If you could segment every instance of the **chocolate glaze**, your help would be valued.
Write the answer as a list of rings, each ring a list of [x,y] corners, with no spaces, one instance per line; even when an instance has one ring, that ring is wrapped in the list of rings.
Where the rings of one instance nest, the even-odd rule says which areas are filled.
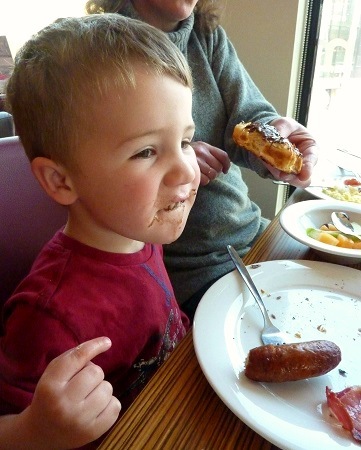
[[[287,139],[281,136],[275,127],[271,125],[265,124],[258,122],[252,122],[254,123],[249,123],[245,128],[250,132],[258,131],[260,133],[269,141],[272,142],[278,142],[282,143],[286,141]]]
[[[263,135],[263,136],[268,142],[275,143],[286,144],[292,148],[297,154],[301,155],[298,149],[286,138],[281,136],[278,131],[274,126],[257,122],[251,122],[244,127],[251,133],[254,132],[258,132]]]

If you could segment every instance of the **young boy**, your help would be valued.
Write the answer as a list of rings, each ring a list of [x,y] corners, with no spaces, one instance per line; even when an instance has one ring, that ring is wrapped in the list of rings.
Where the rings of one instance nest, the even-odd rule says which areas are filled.
[[[306,128],[290,117],[281,117],[264,97],[246,71],[226,33],[220,24],[221,12],[227,1],[217,0],[88,0],[85,7],[89,13],[101,11],[112,12],[144,21],[164,31],[186,57],[192,71],[194,87],[193,104],[193,117],[196,127],[193,145],[202,172],[201,181],[205,186],[199,189],[195,206],[191,211],[185,229],[180,238],[171,244],[164,246],[164,259],[178,302],[191,319],[202,296],[216,280],[235,269],[227,251],[227,245],[231,244],[242,257],[246,254],[266,228],[269,221],[262,217],[260,208],[251,199],[243,176],[244,168],[251,169],[262,177],[282,180],[299,187],[309,186],[313,168],[317,161],[317,147],[314,139]],[[304,156],[302,171],[298,176],[284,173],[265,164],[253,154],[238,147],[232,139],[233,127],[241,121],[258,121],[274,125],[280,133],[298,147]],[[247,2],[239,2],[239,14],[247,14]]]
[[[31,163],[32,171],[47,194],[69,210],[67,223],[42,250],[31,271],[4,307],[5,331],[0,340],[0,447],[14,449],[75,448],[95,440],[111,427],[118,416],[121,402],[123,412],[155,370],[185,334],[189,321],[179,310],[163,264],[161,244],[173,242],[182,232],[198,188],[200,175],[194,151],[190,145],[193,135],[191,76],[183,56],[163,33],[143,23],[114,14],[106,14],[77,18],[61,19],[43,30],[29,41],[18,54],[13,74],[8,83],[7,97],[17,130]]]

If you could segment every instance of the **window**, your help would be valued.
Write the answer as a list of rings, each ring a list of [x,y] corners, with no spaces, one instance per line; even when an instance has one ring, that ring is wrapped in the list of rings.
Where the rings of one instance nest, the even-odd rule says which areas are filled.
[[[19,0],[15,1],[1,1],[0,26],[0,35],[6,36],[13,57],[22,45],[35,33],[59,17],[74,16],[85,15],[85,6],[86,0],[63,0],[59,2],[39,0]]]
[[[307,29],[305,43],[302,79],[298,107],[296,113],[297,120],[306,125],[315,136],[320,144],[321,150],[325,152],[331,152],[337,149],[344,149],[351,153],[361,156],[361,146],[357,137],[360,126],[361,88],[361,4],[360,0],[329,0],[313,1],[309,0],[309,5]]]
[[[18,0],[15,2],[2,2],[0,18],[0,112],[3,106],[1,100],[5,90],[6,80],[10,72],[12,61],[20,47],[35,33],[53,21],[60,17],[73,16],[80,16],[85,14],[85,4],[86,0],[63,0],[60,2],[45,2],[42,0],[33,0],[30,2],[27,0]]]

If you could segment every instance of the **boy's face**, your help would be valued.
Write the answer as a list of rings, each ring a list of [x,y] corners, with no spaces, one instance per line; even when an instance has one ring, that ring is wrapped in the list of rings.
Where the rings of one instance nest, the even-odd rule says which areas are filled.
[[[143,70],[137,70],[136,88],[128,88],[120,91],[116,88],[110,88],[108,95],[100,100],[96,108],[97,116],[91,117],[93,133],[77,153],[76,161],[80,170],[71,172],[70,176],[78,198],[70,207],[69,221],[65,233],[89,245],[105,250],[117,252],[132,252],[137,247],[135,241],[161,243],[169,243],[177,239],[183,230],[190,210],[194,202],[200,179],[199,169],[194,151],[190,145],[194,132],[194,125],[191,112],[192,102],[191,90],[170,77],[148,74]]]

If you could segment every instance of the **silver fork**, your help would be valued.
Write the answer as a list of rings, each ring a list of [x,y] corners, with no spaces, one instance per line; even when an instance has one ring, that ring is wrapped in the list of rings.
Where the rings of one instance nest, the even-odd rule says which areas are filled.
[[[235,266],[242,278],[248,288],[256,301],[262,313],[264,320],[264,327],[261,333],[261,338],[264,345],[272,344],[275,345],[285,344],[287,342],[287,338],[285,334],[275,326],[273,324],[268,314],[260,294],[251,277],[246,267],[236,251],[231,245],[227,245],[227,249]]]

